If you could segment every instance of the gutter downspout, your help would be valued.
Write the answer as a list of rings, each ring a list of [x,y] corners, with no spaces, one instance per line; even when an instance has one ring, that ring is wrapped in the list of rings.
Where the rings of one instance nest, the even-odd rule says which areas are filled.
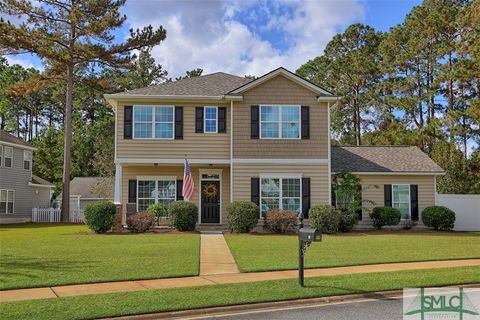
[[[230,202],[234,201],[233,200],[233,100],[231,100],[230,103]]]

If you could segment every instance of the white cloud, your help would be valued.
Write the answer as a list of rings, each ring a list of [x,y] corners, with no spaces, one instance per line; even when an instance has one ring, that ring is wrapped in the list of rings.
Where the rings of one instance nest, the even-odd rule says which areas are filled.
[[[25,68],[36,68],[40,70],[44,69],[43,65],[39,63],[35,63],[39,60],[32,56],[34,55],[27,54],[24,54],[20,55],[8,55],[4,56],[7,60],[8,64],[11,65],[18,64]]]
[[[363,18],[364,6],[360,0],[322,1],[283,0],[275,2],[209,0],[205,1],[166,1],[137,0],[128,2],[125,11],[128,17],[127,22],[135,29],[151,23],[155,27],[162,25],[167,31],[167,39],[152,50],[157,62],[163,65],[172,77],[184,74],[188,70],[199,67],[204,69],[205,73],[223,71],[241,75],[250,74],[259,76],[277,67],[283,66],[293,71],[306,61],[322,54],[325,46],[334,35],[350,24]],[[261,37],[262,32],[273,31],[281,35],[286,47],[276,48],[274,43]],[[243,21],[251,21],[250,25],[235,18],[243,14],[248,18]],[[254,25],[255,21],[259,21],[260,25]]]

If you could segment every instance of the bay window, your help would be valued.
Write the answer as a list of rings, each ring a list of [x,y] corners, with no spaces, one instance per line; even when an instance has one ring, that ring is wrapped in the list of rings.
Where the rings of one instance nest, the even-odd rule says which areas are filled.
[[[410,185],[392,185],[392,207],[396,208],[400,211],[402,215],[402,219],[409,218],[410,216]]]
[[[298,213],[301,211],[301,178],[295,178],[269,177],[267,178],[261,178],[260,186],[261,204],[261,215],[263,216],[268,211],[275,208],[291,211]]]
[[[176,177],[159,177],[157,178],[153,177],[151,178],[142,178],[138,179],[137,184],[137,211],[145,211],[149,205],[156,203],[162,203],[167,206],[172,202],[176,200]]]
[[[133,122],[134,131],[133,139],[174,139],[174,106],[133,106]]]
[[[300,106],[288,105],[260,105],[260,138],[265,139],[300,139]]]

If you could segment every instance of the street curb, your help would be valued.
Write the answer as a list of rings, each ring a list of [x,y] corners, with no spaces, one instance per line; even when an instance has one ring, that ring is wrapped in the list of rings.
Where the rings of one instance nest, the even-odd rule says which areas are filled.
[[[372,292],[346,295],[292,300],[287,300],[272,302],[255,303],[249,304],[205,308],[155,313],[107,318],[103,320],[144,320],[167,319],[173,319],[189,317],[196,318],[200,318],[210,316],[224,316],[231,313],[244,312],[259,312],[273,310],[280,308],[291,307],[299,307],[318,306],[330,304],[341,303],[356,302],[366,300],[385,300],[397,298],[401,298],[403,293],[403,290],[396,290]],[[473,283],[460,285],[465,288],[480,288],[480,283]],[[451,287],[451,285],[441,287]]]

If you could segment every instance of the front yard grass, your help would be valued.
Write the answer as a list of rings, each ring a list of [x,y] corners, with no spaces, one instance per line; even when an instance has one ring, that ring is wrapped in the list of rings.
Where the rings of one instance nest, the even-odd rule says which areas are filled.
[[[110,281],[186,276],[197,275],[199,271],[199,234],[171,234],[103,235],[87,234],[88,228],[82,225],[49,225],[26,224],[22,225],[0,226],[0,289],[6,289],[49,286]]]
[[[314,243],[308,248],[305,258],[305,264],[307,268],[345,266],[384,263],[443,260],[474,258],[480,258],[480,235],[476,233],[418,232],[393,232],[389,234],[368,233],[364,234],[324,235],[322,241]],[[278,270],[294,269],[298,267],[298,241],[296,235],[250,235],[228,234],[225,238],[239,267],[242,272],[248,272]]]
[[[296,279],[276,281],[270,281],[198,287],[189,287],[96,295],[13,302],[0,303],[0,320],[20,319],[24,320],[35,319],[47,319],[51,320],[70,319],[92,319],[117,316],[221,306],[319,297],[400,289],[406,287],[425,287],[466,284],[480,282],[480,267],[462,267],[456,268],[414,270],[395,272],[358,274],[311,278],[305,278],[306,288],[299,288]]]

